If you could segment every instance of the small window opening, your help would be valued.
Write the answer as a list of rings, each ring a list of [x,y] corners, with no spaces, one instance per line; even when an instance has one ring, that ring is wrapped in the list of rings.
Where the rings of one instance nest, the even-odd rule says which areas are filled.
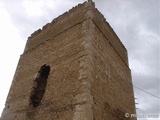
[[[34,107],[40,106],[39,105],[43,97],[47,83],[48,76],[50,71],[50,66],[44,65],[43,65],[38,73],[38,75],[35,80],[35,84],[34,89],[32,92],[31,98],[29,99],[31,99],[31,103],[33,106]]]

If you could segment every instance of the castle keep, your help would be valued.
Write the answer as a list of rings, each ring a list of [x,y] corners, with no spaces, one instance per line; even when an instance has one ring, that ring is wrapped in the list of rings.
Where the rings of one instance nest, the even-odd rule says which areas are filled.
[[[50,23],[46,24],[43,28],[36,31],[28,38],[24,52],[20,57],[19,61],[7,99],[2,115],[2,120],[133,120],[136,118],[126,118],[124,113],[135,113],[135,107],[133,90],[131,78],[131,71],[128,64],[128,60],[127,51],[113,30],[99,11],[95,7],[94,2],[88,1],[73,8],[67,12],[55,19]]]

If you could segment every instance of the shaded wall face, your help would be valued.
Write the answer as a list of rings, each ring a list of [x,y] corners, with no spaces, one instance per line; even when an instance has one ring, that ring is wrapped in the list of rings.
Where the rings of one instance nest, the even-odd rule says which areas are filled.
[[[92,73],[93,77],[92,88],[92,94],[94,98],[93,113],[95,120],[105,120],[103,119],[118,120],[122,118],[124,119],[122,120],[126,120],[130,119],[125,118],[125,113],[135,113],[135,108],[133,91],[131,77],[130,69],[128,67],[117,53],[113,47],[101,32],[99,28],[94,24],[93,30],[94,36],[93,40],[92,41],[92,53],[91,55],[93,59],[92,68],[93,66]],[[108,36],[108,38],[110,38],[110,34],[106,33]]]
[[[83,67],[79,65],[81,61],[85,61],[87,54],[84,47],[84,37],[83,28],[81,22],[72,27],[68,30],[53,38],[26,52],[21,56],[14,78],[9,94],[7,99],[5,108],[2,116],[3,120],[25,120],[27,119],[48,120],[52,119],[69,120],[73,118],[75,106],[79,104],[85,104],[83,103],[77,103],[75,96],[83,91],[80,90],[81,86],[81,81],[78,80],[79,74],[79,70],[83,68]],[[31,94],[33,90],[36,85],[35,81],[38,76],[38,70],[45,64],[50,66],[50,71],[47,79],[47,83],[45,89],[44,94],[39,105],[36,106],[36,109],[31,103]]]
[[[33,90],[32,91],[30,95],[30,104],[31,106],[36,108],[37,106],[38,108],[39,104],[41,104],[41,100],[43,99],[43,95],[44,95],[47,83],[48,76],[50,72],[50,66],[44,65],[43,65],[38,72],[38,74],[34,82]]]

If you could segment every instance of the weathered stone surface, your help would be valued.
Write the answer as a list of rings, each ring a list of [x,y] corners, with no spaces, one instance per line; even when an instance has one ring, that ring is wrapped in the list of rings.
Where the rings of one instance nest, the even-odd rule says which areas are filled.
[[[127,52],[125,48],[110,26],[105,20],[101,13],[96,9],[93,2],[89,1],[79,5],[55,19],[52,22],[45,25],[42,30],[38,30],[31,35],[28,40],[24,52],[21,56],[18,65],[6,103],[2,116],[2,120],[133,120],[124,117],[125,113],[135,113],[134,98],[131,77],[131,72],[128,65],[128,61]],[[31,98],[33,92],[36,87],[37,83],[36,81],[39,75],[39,70],[44,65],[50,66],[50,70],[42,99],[38,105],[32,105]]]

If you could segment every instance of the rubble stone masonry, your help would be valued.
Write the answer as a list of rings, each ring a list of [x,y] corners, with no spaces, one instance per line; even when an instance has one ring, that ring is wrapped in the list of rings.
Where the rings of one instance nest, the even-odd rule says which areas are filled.
[[[134,118],[126,118],[124,113],[135,113],[135,107],[133,90],[131,78],[131,72],[129,68],[128,61],[127,51],[113,30],[99,11],[95,7],[94,2],[90,1],[79,5],[73,8],[44,26],[32,34],[28,39],[24,52],[20,58],[6,102],[2,115],[2,120],[134,120]],[[41,82],[45,80],[44,85]]]

